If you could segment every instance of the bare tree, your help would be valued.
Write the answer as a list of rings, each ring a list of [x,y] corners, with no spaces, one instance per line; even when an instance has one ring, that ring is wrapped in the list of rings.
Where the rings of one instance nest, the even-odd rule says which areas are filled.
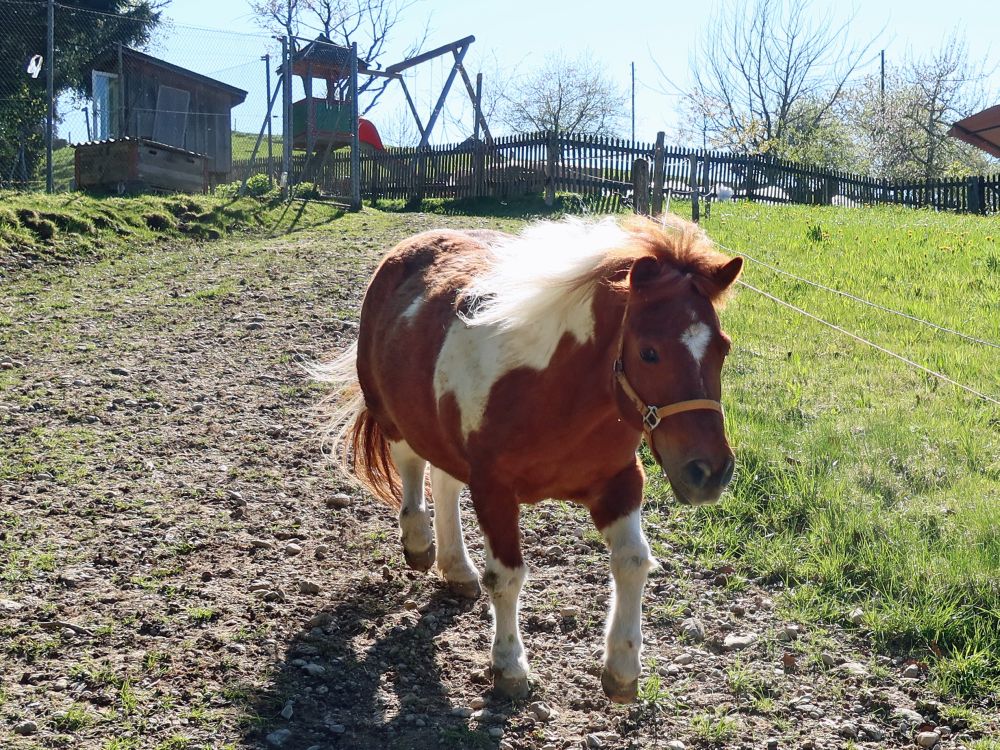
[[[295,38],[302,36],[319,36],[341,46],[349,46],[356,41],[358,45],[358,56],[371,67],[380,69],[383,56],[391,44],[393,32],[404,16],[420,0],[250,0],[250,6],[264,28],[286,35],[293,40],[293,50],[301,46]],[[364,114],[374,106],[390,83],[390,79],[379,78],[369,82],[364,91],[366,95],[361,109]],[[426,40],[428,28],[425,24],[423,33],[412,40],[401,54],[405,58],[418,53]],[[333,92],[342,99],[346,90]]]
[[[591,55],[585,54],[574,60],[557,53],[545,58],[541,67],[519,78],[501,94],[503,118],[511,128],[520,131],[539,131],[544,130],[599,134],[608,134],[616,131],[624,120],[626,96],[622,90],[604,74],[602,67]]]
[[[750,153],[781,150],[786,138],[794,133],[800,137],[829,118],[851,75],[865,59],[875,39],[856,45],[848,39],[848,30],[854,18],[854,13],[842,23],[835,23],[829,12],[817,12],[810,0],[724,0],[691,57],[694,89],[689,98],[703,118],[705,134],[712,144]]]

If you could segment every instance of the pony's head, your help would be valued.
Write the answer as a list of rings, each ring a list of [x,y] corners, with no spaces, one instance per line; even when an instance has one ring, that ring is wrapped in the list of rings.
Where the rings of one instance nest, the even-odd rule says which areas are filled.
[[[626,420],[644,430],[651,449],[679,500],[690,505],[715,502],[734,475],[734,455],[726,439],[721,408],[721,370],[731,342],[721,329],[717,310],[742,270],[742,258],[730,258],[715,251],[700,229],[678,220],[664,226],[640,219],[627,227],[641,253],[633,259],[627,276],[628,297],[616,367],[616,390],[621,412]]]

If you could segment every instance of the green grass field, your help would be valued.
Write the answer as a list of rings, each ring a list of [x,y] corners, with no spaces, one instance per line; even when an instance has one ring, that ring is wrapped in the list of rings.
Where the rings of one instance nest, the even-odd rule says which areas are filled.
[[[871,632],[877,641],[928,663],[940,692],[972,699],[1000,695],[1000,406],[969,395],[743,288],[722,315],[724,324],[736,343],[725,373],[727,420],[740,469],[729,497],[718,506],[691,512],[663,504],[658,512],[671,517],[672,537],[711,564],[729,560],[745,575],[784,583],[783,602],[790,616],[808,621],[836,621],[852,627],[848,613],[859,607],[864,612],[860,627]],[[704,226],[718,242],[800,276],[994,343],[1000,342],[1000,229],[995,220],[890,208],[854,210],[719,204]],[[975,343],[848,300],[749,262],[743,280],[997,399],[1000,395],[1000,349]]]

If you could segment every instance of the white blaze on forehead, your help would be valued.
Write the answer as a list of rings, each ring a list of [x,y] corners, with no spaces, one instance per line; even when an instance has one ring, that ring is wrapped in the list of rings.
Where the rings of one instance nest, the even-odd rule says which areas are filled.
[[[681,336],[680,340],[688,349],[692,355],[696,363],[700,365],[704,356],[711,338],[711,330],[708,325],[702,322],[695,322],[686,329]]]

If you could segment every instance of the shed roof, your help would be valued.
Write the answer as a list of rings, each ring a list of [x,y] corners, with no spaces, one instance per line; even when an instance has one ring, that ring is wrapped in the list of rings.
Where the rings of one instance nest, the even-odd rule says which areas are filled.
[[[217,80],[128,47],[122,47],[121,51],[123,62],[137,62],[144,65],[165,70],[207,88],[213,89],[230,96],[232,107],[244,102],[248,92]],[[117,71],[118,59],[118,50],[114,49],[93,63],[96,69],[112,72]]]
[[[1000,105],[996,105],[954,123],[948,132],[949,135],[958,138],[979,148],[996,157],[1000,157]]]

